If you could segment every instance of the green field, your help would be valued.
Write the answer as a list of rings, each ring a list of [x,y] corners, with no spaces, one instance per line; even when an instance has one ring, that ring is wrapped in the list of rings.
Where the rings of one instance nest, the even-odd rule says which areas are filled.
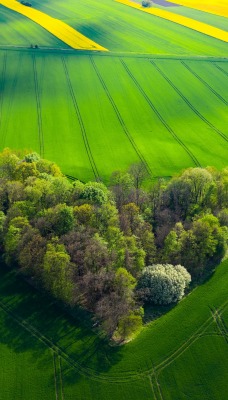
[[[196,289],[163,317],[147,325],[142,332],[133,342],[121,347],[112,347],[90,330],[90,320],[82,314],[77,317],[68,317],[55,304],[24,282],[13,273],[1,267],[0,274],[0,341],[1,363],[0,378],[1,396],[6,400],[49,399],[92,399],[119,399],[152,399],[157,400],[180,399],[225,400],[228,388],[227,371],[228,364],[227,331],[227,287],[228,261],[220,265],[211,279],[206,283]]]
[[[81,2],[70,0],[63,2],[51,0],[43,2],[33,2],[33,6],[54,17],[61,19],[85,35],[108,49],[110,53],[71,51],[67,46],[30,20],[6,8],[1,7],[0,54],[0,151],[5,147],[33,149],[44,157],[57,162],[65,173],[83,180],[99,178],[107,181],[113,170],[127,168],[134,162],[142,161],[152,176],[170,176],[189,166],[204,166],[213,165],[220,169],[227,164],[227,145],[228,119],[227,115],[228,89],[226,56],[228,55],[226,43],[187,28],[109,0]],[[224,29],[226,19],[183,7],[168,7],[172,11]],[[36,50],[29,49],[31,44],[38,44],[40,48]]]
[[[220,169],[227,164],[227,143],[228,121],[227,105],[228,82],[225,74],[226,62],[218,60],[164,59],[149,57],[92,55],[44,52],[0,50],[0,70],[2,96],[0,102],[1,123],[0,128],[0,150],[5,147],[34,149],[44,157],[57,162],[65,173],[85,180],[100,177],[106,181],[114,169],[127,168],[130,164],[141,160],[145,163],[153,176],[169,176],[189,166],[204,166],[213,165]]]

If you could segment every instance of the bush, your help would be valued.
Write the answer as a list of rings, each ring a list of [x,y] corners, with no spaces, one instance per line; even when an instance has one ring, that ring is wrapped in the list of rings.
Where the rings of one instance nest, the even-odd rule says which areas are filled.
[[[191,276],[184,267],[180,265],[174,266],[170,264],[158,264],[144,268],[143,272],[138,284],[138,292],[143,300],[151,303],[163,305],[172,303],[176,302],[181,299],[184,295],[185,288],[189,284],[191,280]]]
[[[142,2],[142,6],[145,7],[151,7],[152,6],[152,2],[149,0],[143,0]]]

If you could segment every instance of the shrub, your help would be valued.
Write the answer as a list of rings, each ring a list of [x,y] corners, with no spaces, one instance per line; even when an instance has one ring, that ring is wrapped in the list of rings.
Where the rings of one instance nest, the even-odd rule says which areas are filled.
[[[138,292],[143,300],[151,303],[163,305],[176,302],[181,299],[184,295],[185,288],[189,284],[191,280],[191,276],[184,267],[180,265],[174,266],[170,264],[159,264],[145,267],[143,271],[138,284]]]

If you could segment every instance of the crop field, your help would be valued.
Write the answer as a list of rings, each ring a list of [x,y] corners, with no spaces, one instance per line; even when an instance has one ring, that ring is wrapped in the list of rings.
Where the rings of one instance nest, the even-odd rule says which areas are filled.
[[[56,161],[61,166],[64,173],[84,180],[98,178],[107,180],[113,170],[127,168],[131,163],[140,161],[144,162],[152,176],[169,176],[189,166],[203,166],[214,165],[220,169],[227,164],[227,140],[228,124],[227,103],[228,83],[226,75],[226,62],[219,60],[165,59],[144,57],[90,55],[58,54],[47,52],[23,51],[17,52],[5,50],[0,52],[1,86],[0,113],[1,117],[0,134],[0,147],[23,148],[33,149],[46,158]]]
[[[120,3],[130,7],[132,7],[138,10],[164,19],[184,26],[197,31],[218,39],[228,42],[228,33],[215,27],[209,25],[182,15],[178,15],[172,12],[160,9],[153,7],[148,7],[146,8],[141,5],[141,3],[136,3],[130,0],[115,0]]]
[[[1,369],[0,377],[1,397],[7,400],[26,399],[61,399],[69,400],[73,399],[100,400],[148,399],[161,400],[189,398],[211,400],[225,400],[228,387],[226,371],[228,366],[227,329],[227,287],[228,261],[219,266],[211,279],[206,283],[196,289],[176,307],[158,320],[148,324],[133,342],[121,347],[110,347],[90,329],[90,320],[79,312],[77,316],[68,317],[51,301],[30,287],[13,273],[1,266],[0,273],[0,333]]]
[[[70,46],[74,49],[87,50],[101,50],[105,51],[105,49],[81,34],[65,23],[42,12],[31,7],[26,7],[19,3],[14,0],[1,0],[0,4],[14,11],[27,17],[41,26],[49,32],[65,43]]]
[[[87,181],[102,178],[106,183],[114,170],[127,168],[133,163],[142,161],[152,177],[169,177],[188,167],[212,165],[220,169],[227,165],[228,106],[228,50],[225,42],[184,26],[111,0],[89,0],[85,3],[74,0],[32,1],[32,8],[60,21],[107,51],[75,51],[62,39],[23,15],[3,6],[0,0],[0,150],[6,147],[37,151],[43,157],[57,162],[65,174]],[[172,400],[177,399],[226,400],[228,389],[228,357],[227,342],[228,314],[227,297],[228,261],[220,265],[211,279],[196,289],[173,309],[159,319],[146,325],[139,336],[132,342],[120,347],[112,347],[93,330],[90,318],[81,311],[70,317],[52,301],[45,297],[4,267],[0,266],[0,399],[9,400]],[[206,11],[204,1],[200,10],[196,8],[196,1],[179,0],[181,6],[156,4],[156,9],[169,11],[227,32],[227,16],[224,2],[208,2]]]
[[[228,17],[228,10],[227,1],[225,0],[205,0],[201,1],[193,0],[176,0],[175,3],[189,7],[190,7],[217,15]],[[167,0],[168,2],[172,0]]]

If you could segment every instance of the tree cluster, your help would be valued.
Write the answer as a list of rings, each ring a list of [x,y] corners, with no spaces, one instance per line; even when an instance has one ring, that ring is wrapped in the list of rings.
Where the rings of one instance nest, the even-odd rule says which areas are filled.
[[[128,171],[116,171],[111,175],[109,188],[100,182],[83,183],[77,180],[72,183],[63,175],[57,165],[52,162],[42,159],[35,153],[19,155],[6,148],[0,155],[0,250],[6,263],[13,267],[17,266],[19,271],[48,292],[51,296],[72,307],[79,305],[93,313],[95,320],[109,337],[113,337],[117,340],[131,338],[142,326],[143,301],[162,304],[177,301],[183,296],[185,287],[190,281],[190,276],[180,264],[184,266],[195,280],[206,273],[209,268],[219,262],[225,254],[227,241],[228,212],[227,208],[228,184],[228,170],[218,171],[211,169],[191,168],[169,181],[157,180],[145,190],[143,186],[145,181],[149,182],[149,177],[143,164],[132,165]]]

